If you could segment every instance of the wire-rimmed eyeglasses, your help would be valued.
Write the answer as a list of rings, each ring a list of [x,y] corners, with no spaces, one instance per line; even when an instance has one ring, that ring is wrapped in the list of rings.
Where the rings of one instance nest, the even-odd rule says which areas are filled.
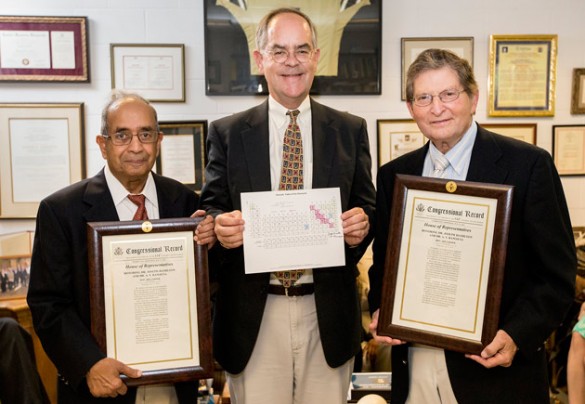
[[[111,140],[113,144],[118,146],[127,145],[131,143],[134,136],[138,138],[140,142],[145,144],[150,143],[155,143],[158,139],[159,135],[158,131],[153,130],[151,131],[141,131],[135,134],[130,131],[120,131],[113,134],[105,135],[101,135],[105,138]]]
[[[284,49],[276,49],[272,50],[263,51],[270,55],[274,62],[281,64],[285,63],[289,58],[290,52]],[[295,50],[294,50],[293,54],[297,61],[301,63],[306,63],[312,58],[314,51],[306,48],[300,48]]]
[[[428,94],[424,93],[419,95],[414,96],[413,100],[413,104],[420,107],[424,107],[429,105],[433,102],[433,98],[437,97],[444,103],[448,103],[457,100],[462,92],[466,92],[463,90],[447,89],[437,94]]]

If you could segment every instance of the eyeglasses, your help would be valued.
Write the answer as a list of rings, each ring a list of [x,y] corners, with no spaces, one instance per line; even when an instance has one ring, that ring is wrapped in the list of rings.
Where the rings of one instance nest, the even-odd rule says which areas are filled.
[[[159,132],[153,130],[151,131],[141,131],[135,134],[130,131],[120,131],[110,135],[103,135],[104,138],[111,140],[113,144],[117,146],[128,145],[132,142],[133,137],[136,136],[142,144],[154,143],[158,140]]]
[[[285,63],[288,59],[290,54],[288,50],[282,49],[273,50],[265,51],[265,53],[270,54],[274,62],[281,64]],[[303,48],[299,48],[301,49],[296,49],[293,53],[297,61],[301,63],[306,63],[311,59],[314,52],[315,51]]]
[[[462,90],[448,89],[434,95],[430,94],[422,94],[414,96],[413,104],[420,107],[424,107],[429,105],[433,102],[433,98],[437,96],[443,103],[447,103],[452,102],[458,99],[460,94],[466,90]]]

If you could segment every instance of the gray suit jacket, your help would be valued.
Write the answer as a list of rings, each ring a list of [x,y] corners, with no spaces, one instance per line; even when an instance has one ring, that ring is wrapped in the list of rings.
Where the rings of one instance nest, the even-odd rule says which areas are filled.
[[[268,116],[268,101],[254,108],[211,123],[207,143],[209,162],[206,169],[206,183],[202,192],[202,207],[215,214],[241,209],[240,192],[271,191]],[[311,100],[313,153],[313,188],[340,187],[342,211],[361,206],[373,224],[375,192],[371,179],[371,162],[366,124],[363,119],[331,109]],[[227,250],[218,246],[218,265],[212,269],[212,276],[218,281],[219,287],[214,309],[213,330],[214,356],[228,372],[238,374],[244,369],[249,359],[257,337],[267,296],[269,273],[245,275],[244,270],[243,247]],[[320,333],[326,360],[331,367],[338,367],[352,357],[360,350],[361,331],[359,302],[356,288],[357,262],[372,238],[368,236],[358,248],[345,248],[346,263],[344,267],[314,269],[315,296]]]
[[[514,190],[505,269],[499,327],[510,335],[519,348],[512,365],[508,368],[487,369],[455,352],[445,351],[450,380],[459,403],[548,403],[548,379],[543,343],[563,320],[573,298],[576,266],[576,256],[569,214],[560,180],[550,155],[545,151],[529,144],[492,133],[479,126],[467,177],[467,181],[513,185]],[[374,264],[370,271],[371,288],[369,298],[371,311],[379,309],[393,190],[395,174],[422,175],[424,161],[429,144],[385,165],[379,171],[377,181],[377,222],[374,246]],[[408,371],[407,346],[399,346],[392,349],[393,382],[392,403],[403,403],[408,395]]]

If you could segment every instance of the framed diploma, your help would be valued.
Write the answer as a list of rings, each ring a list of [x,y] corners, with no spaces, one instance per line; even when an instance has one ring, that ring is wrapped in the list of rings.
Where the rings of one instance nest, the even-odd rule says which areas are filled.
[[[88,22],[86,17],[55,17],[7,16],[0,16],[0,81],[33,81],[56,82],[89,82]]]
[[[486,123],[479,125],[483,128],[498,134],[524,141],[531,144],[536,145],[536,141],[537,123]]]
[[[110,44],[111,66],[111,88],[137,93],[150,101],[157,102],[185,102],[185,77],[184,44]]]
[[[199,192],[205,179],[204,172],[206,161],[205,143],[207,135],[207,120],[199,121],[186,121],[164,122],[159,123],[160,129],[164,134],[163,142],[161,144],[161,151],[158,156],[156,169],[157,173],[173,178],[188,186],[191,190]]]
[[[557,51],[557,35],[490,35],[488,116],[554,116]]]
[[[585,175],[585,125],[553,125],[553,139],[552,152],[555,165],[558,171],[560,176],[581,175]]]
[[[401,100],[406,101],[406,76],[409,67],[419,54],[427,49],[434,48],[443,49],[451,51],[460,57],[467,60],[473,68],[473,63],[474,37],[433,37],[431,38],[401,38],[401,79]]]
[[[35,218],[39,203],[46,196],[85,177],[83,103],[73,104],[0,104],[0,218]]]
[[[498,328],[500,302],[513,191],[511,186],[438,179],[414,176],[398,175],[396,179],[385,268],[382,302],[377,333],[410,342],[422,343],[460,352],[478,354],[494,337]]]
[[[92,333],[101,349],[110,357],[143,371],[143,376],[138,379],[125,378],[126,385],[137,385],[184,381],[210,377],[213,371],[210,326],[210,305],[206,246],[199,246],[193,240],[195,229],[202,218],[182,218],[147,221],[88,222],[88,243],[90,279],[91,327]]]
[[[414,120],[410,119],[392,120],[383,119],[377,120],[378,150],[378,168],[386,163],[400,156],[423,146],[427,140],[419,129]]]
[[[585,114],[585,68],[577,68],[573,69],[572,92],[571,114]]]

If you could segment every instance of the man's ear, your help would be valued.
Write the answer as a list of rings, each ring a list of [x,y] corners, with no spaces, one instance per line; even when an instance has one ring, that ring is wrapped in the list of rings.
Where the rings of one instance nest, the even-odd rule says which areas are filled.
[[[259,73],[263,74],[263,64],[264,58],[263,60],[263,55],[260,51],[256,49],[253,53],[253,56],[257,66]]]
[[[107,139],[103,136],[101,134],[97,134],[99,135],[96,135],[96,144],[98,145],[103,158],[107,160],[106,145]]]

